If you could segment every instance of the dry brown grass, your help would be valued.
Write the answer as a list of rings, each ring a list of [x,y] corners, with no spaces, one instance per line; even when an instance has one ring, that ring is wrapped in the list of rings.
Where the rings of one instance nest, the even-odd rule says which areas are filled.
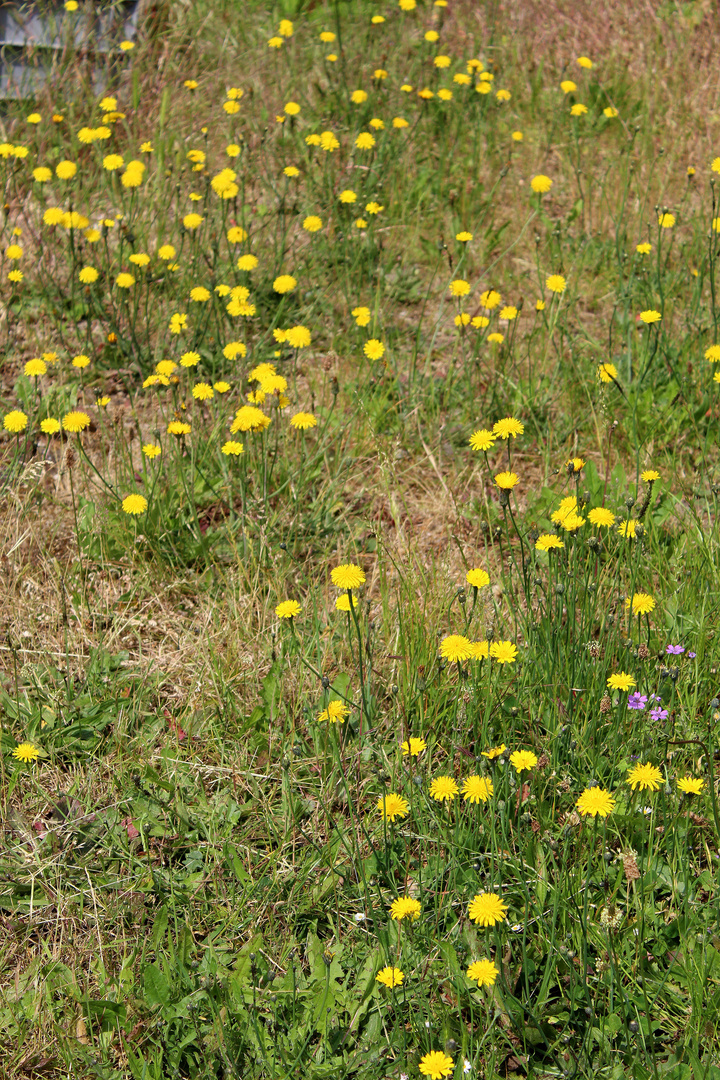
[[[192,698],[192,687],[205,682],[211,670],[210,654],[237,657],[240,669],[259,653],[270,619],[270,606],[256,610],[257,572],[229,573],[228,595],[234,596],[230,618],[217,619],[217,603],[190,573],[182,582],[166,579],[161,568],[134,557],[113,568],[91,568],[94,619],[67,599],[66,579],[77,573],[76,548],[64,443],[44,463],[38,488],[31,467],[5,498],[0,561],[4,580],[0,612],[4,640],[0,645],[0,666],[8,679],[16,656],[21,664],[69,659],[79,674],[92,648],[123,649],[145,669],[159,667],[166,671],[168,696],[176,703]],[[449,51],[482,53],[516,81],[512,91],[529,95],[531,79],[542,65],[545,86],[554,86],[582,52],[595,58],[603,83],[628,74],[647,115],[637,146],[667,149],[655,171],[655,198],[680,199],[686,163],[708,161],[718,147],[720,72],[714,58],[720,33],[718,12],[710,0],[696,4],[691,17],[649,3],[525,2],[481,9],[469,0],[460,0],[442,16],[443,36]],[[422,438],[418,456],[408,464],[394,460],[397,444],[383,439],[355,449],[368,452],[366,466],[356,471],[345,495],[354,509],[348,517],[361,521],[360,535],[376,534],[394,559],[416,558],[425,567],[441,557],[445,579],[460,579],[462,562],[454,536],[469,554],[477,545],[462,511],[469,497],[487,497],[476,473],[467,470],[441,432]],[[239,82],[229,8],[206,13],[203,32],[214,42],[210,51],[187,39],[183,68],[219,88]],[[273,130],[260,121],[260,107],[267,104],[271,115],[281,102],[272,100],[275,56],[257,49],[243,78],[257,89],[247,97],[250,158],[261,152],[280,163],[283,151],[265,135]],[[185,31],[172,28],[159,47],[155,68],[144,75],[141,108],[127,111],[129,128],[135,138],[144,137],[146,123],[178,76],[178,45]],[[3,389],[9,394],[22,361],[53,344],[40,324],[27,329],[2,371]],[[149,411],[138,413],[120,381],[112,382],[108,420],[128,434],[138,425],[152,422]],[[517,163],[512,166],[516,183],[503,187],[506,213],[518,216],[524,179]],[[182,130],[180,102],[172,94],[167,104],[166,130]],[[600,338],[607,310],[588,304],[583,316]],[[532,454],[522,461],[524,472],[540,485],[549,479]],[[515,268],[532,266],[533,242],[529,236],[527,246],[511,253]],[[537,165],[558,159],[555,146],[537,143]],[[651,161],[638,151],[638,191],[642,188]],[[212,129],[208,149],[220,155],[225,137]],[[598,232],[608,223],[604,210],[591,224]],[[68,647],[66,651],[62,593],[66,595]],[[431,371],[443,375],[442,359],[432,359]],[[568,209],[559,196],[553,208],[558,216]],[[350,363],[341,358],[336,369],[342,378]],[[34,503],[39,490],[43,496],[39,514]],[[415,314],[412,308],[404,313],[411,326]],[[130,590],[133,601],[119,602]]]

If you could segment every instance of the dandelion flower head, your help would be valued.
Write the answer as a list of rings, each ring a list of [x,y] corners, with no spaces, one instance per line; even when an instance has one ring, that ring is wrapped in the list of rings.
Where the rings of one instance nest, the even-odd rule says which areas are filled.
[[[602,507],[598,507],[590,510],[588,514],[588,519],[595,527],[611,527],[615,521],[615,514],[606,508]]]
[[[492,926],[506,919],[508,907],[495,893],[483,892],[475,895],[469,905],[468,912],[469,918],[478,925],[485,927]]]
[[[380,796],[378,800],[377,807],[383,817],[389,821],[394,822],[396,818],[403,818],[407,816],[409,808],[407,800],[395,793],[390,793],[384,796]]]
[[[479,429],[470,436],[469,444],[472,449],[477,451],[486,452],[491,449],[495,442],[495,437],[492,431],[485,429]]]
[[[655,601],[653,597],[648,594],[642,593],[636,593],[631,597],[626,598],[625,603],[626,608],[632,607],[632,613],[635,615],[649,614],[655,607]]]
[[[419,1063],[419,1071],[430,1080],[442,1080],[454,1071],[454,1060],[442,1051],[432,1051],[422,1057]],[[415,0],[400,0],[400,6],[405,10],[413,10],[406,6],[411,3],[415,7]]]
[[[136,516],[144,513],[147,508],[147,499],[143,496],[137,493],[133,493],[126,496],[122,502],[122,508],[125,513]]]
[[[431,798],[439,802],[446,801],[451,802],[457,796],[459,789],[455,779],[449,776],[440,776],[432,780],[429,791]]]
[[[641,791],[646,790],[657,791],[662,781],[662,773],[657,767],[647,763],[643,764],[639,763],[628,772],[627,781],[630,785],[633,791],[638,787]]]
[[[299,412],[292,417],[290,421],[291,426],[299,430],[307,430],[317,426],[317,419],[313,414],[306,412]]]
[[[610,675],[607,681],[607,686],[611,689],[623,691],[627,691],[636,685],[634,677],[630,674],[622,672],[618,672]]]
[[[468,638],[462,635],[449,635],[444,638],[441,643],[439,648],[440,656],[452,663],[460,662],[469,659],[472,655],[472,647]]]
[[[389,988],[393,988],[402,985],[404,978],[404,974],[400,968],[387,966],[380,970],[376,976],[376,981],[384,985]]]
[[[533,191],[539,194],[543,194],[549,192],[552,186],[553,182],[550,178],[543,174],[539,174],[531,179],[531,187]]]
[[[510,755],[510,762],[518,773],[524,770],[529,770],[537,766],[538,758],[533,752],[524,750],[519,750]]]
[[[536,550],[547,552],[564,548],[564,542],[559,537],[554,534],[542,534],[536,541],[535,546]]]
[[[583,792],[576,803],[577,810],[582,816],[605,817],[609,815],[615,807],[615,801],[609,792],[599,787],[590,787]]]
[[[516,473],[508,471],[504,471],[495,475],[494,479],[499,488],[503,490],[511,490],[519,482],[519,478]]]
[[[275,292],[282,295],[294,290],[297,284],[296,279],[291,275],[280,275],[273,281],[273,288]]]
[[[12,755],[15,759],[24,763],[29,763],[38,759],[39,752],[32,742],[22,742],[12,750]]]
[[[501,302],[501,294],[495,290],[489,289],[480,294],[479,301],[481,305],[485,310],[490,311],[494,310]]]
[[[472,963],[467,970],[467,977],[477,983],[478,987],[487,986],[493,986],[500,971],[491,960],[486,959],[482,959]]]
[[[84,412],[74,410],[65,415],[62,421],[62,425],[65,430],[71,433],[78,433],[82,431],[90,425],[90,417]]]
[[[488,778],[477,775],[471,775],[464,780],[462,791],[464,800],[472,804],[485,803],[494,793],[494,789],[492,781]]]
[[[318,722],[324,722],[333,723],[344,722],[350,714],[350,710],[348,706],[345,702],[338,700],[332,700],[322,712],[317,717]]]
[[[497,663],[502,664],[508,663],[511,664],[515,662],[517,658],[517,646],[513,643],[509,641],[498,641],[492,643],[489,648],[489,654]]]
[[[491,748],[490,750],[481,752],[483,756],[490,760],[494,760],[501,756],[507,749],[506,745],[504,743],[497,747]]]
[[[12,409],[12,413],[6,413],[2,420],[2,425],[5,430],[11,432],[11,434],[16,435],[27,428],[27,417],[21,408]]]
[[[637,534],[638,521],[634,519],[625,519],[618,526],[618,532],[624,537],[630,539],[634,539]]]
[[[278,604],[275,610],[276,616],[281,619],[291,619],[298,616],[301,611],[301,607],[298,601],[294,600],[286,600]]]
[[[677,780],[677,786],[680,791],[687,795],[698,795],[702,793],[704,785],[704,780],[700,778],[694,778],[689,775]]]
[[[363,570],[355,564],[342,564],[331,571],[331,578],[332,582],[336,587],[344,589],[355,589],[361,586],[366,581],[366,576]]]
[[[612,363],[602,363],[596,368],[598,377],[602,382],[608,384],[616,380],[618,375],[617,368]]]
[[[419,919],[421,911],[421,905],[418,900],[408,897],[398,897],[392,904],[390,910],[391,919],[398,921],[408,918],[412,921]]]
[[[564,276],[557,274],[553,274],[546,278],[546,286],[552,293],[560,294],[564,292],[566,288],[566,280]]]
[[[519,421],[512,417],[506,417],[496,422],[493,427],[493,435],[497,438],[504,440],[511,438],[515,438],[524,433],[524,425]]]

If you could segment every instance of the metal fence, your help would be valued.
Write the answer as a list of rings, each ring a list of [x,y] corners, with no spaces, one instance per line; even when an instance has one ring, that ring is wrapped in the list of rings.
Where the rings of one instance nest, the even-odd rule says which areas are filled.
[[[13,0],[1,0],[0,5],[0,98],[32,98],[49,81],[75,77],[90,78],[96,90],[105,84],[108,59],[119,50],[120,41],[135,39],[140,7],[140,0],[122,0],[101,4],[80,0],[75,10],[67,11],[64,3],[52,0],[30,3]]]

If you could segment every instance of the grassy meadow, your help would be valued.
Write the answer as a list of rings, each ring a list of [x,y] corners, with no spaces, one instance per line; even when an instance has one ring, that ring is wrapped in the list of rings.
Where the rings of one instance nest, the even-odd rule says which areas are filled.
[[[720,328],[720,15],[710,0],[611,3],[472,0],[222,0],[157,3],[135,42],[117,42],[94,86],[70,36],[91,0],[69,0],[56,76],[32,101],[6,101],[0,123],[0,356],[0,1079],[399,1080],[420,1077],[720,1080],[719,506]]]

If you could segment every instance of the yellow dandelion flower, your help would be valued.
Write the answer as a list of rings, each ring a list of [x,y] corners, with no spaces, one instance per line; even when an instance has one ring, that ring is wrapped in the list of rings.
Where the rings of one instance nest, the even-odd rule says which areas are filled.
[[[26,429],[28,419],[26,414],[20,410],[13,410],[5,415],[3,419],[3,426],[5,430],[13,434],[18,434]]]
[[[631,787],[633,791],[637,788],[641,790],[647,790],[654,791],[658,790],[663,779],[661,771],[657,767],[647,763],[637,763],[628,773],[627,782]]]
[[[486,959],[482,959],[472,963],[468,968],[466,973],[468,978],[477,982],[478,987],[491,986],[495,983],[499,970],[491,960]]]
[[[631,597],[626,598],[625,603],[626,608],[632,607],[632,613],[635,615],[649,614],[656,607],[654,598],[648,594],[642,593],[636,593]]]
[[[466,778],[463,785],[463,798],[472,804],[485,803],[494,793],[494,789],[491,779],[477,775],[473,775]]]
[[[550,178],[543,174],[538,174],[532,178],[530,185],[533,191],[539,194],[544,194],[550,191],[553,182]]]
[[[39,751],[32,742],[22,742],[13,749],[12,756],[17,760],[23,763],[28,764],[37,760],[39,756]]]
[[[462,635],[455,634],[444,637],[439,647],[439,655],[451,663],[458,663],[470,659],[472,655],[472,648],[471,643],[468,638]]]
[[[71,411],[62,418],[62,428],[70,433],[79,433],[86,429],[91,423],[90,417],[84,411]]]
[[[484,927],[493,926],[498,922],[505,921],[508,909],[508,905],[494,893],[482,892],[475,896],[468,906],[468,917],[477,924]]]
[[[342,564],[331,570],[331,579],[333,584],[337,587],[343,589],[355,589],[360,587],[365,582],[366,578],[364,571],[355,564]]]
[[[487,429],[479,429],[471,435],[469,442],[470,447],[477,451],[486,452],[491,449],[495,442],[495,437],[493,432]]]
[[[381,969],[376,976],[376,981],[391,989],[402,984],[404,980],[404,974],[400,968],[387,966]]]
[[[297,617],[301,611],[301,605],[295,600],[286,600],[277,605],[275,612],[276,616],[281,619],[291,619]]]
[[[537,765],[538,759],[536,755],[530,751],[515,751],[509,758],[510,762],[518,773],[524,770],[529,770],[533,768]]]
[[[406,799],[394,793],[390,793],[385,796],[380,796],[377,803],[377,807],[384,819],[394,822],[396,818],[401,819],[407,816],[409,809],[409,804]]]
[[[221,452],[226,456],[239,457],[244,451],[244,444],[235,440],[227,440],[221,448]]]
[[[399,922],[407,918],[413,921],[418,921],[421,911],[421,905],[418,900],[408,897],[398,897],[392,904],[390,908],[390,914],[392,919]]]
[[[316,417],[312,414],[307,412],[298,412],[290,420],[290,425],[299,430],[307,430],[316,426],[318,422]]]
[[[698,795],[702,793],[704,786],[704,780],[700,778],[695,778],[688,775],[676,781],[677,786],[680,791],[687,795]]]
[[[546,286],[552,293],[560,294],[566,290],[566,279],[561,275],[555,274],[549,276],[546,280]]]
[[[622,672],[617,672],[610,675],[607,680],[607,685],[609,688],[626,692],[632,687],[636,685],[634,677],[630,674]]]
[[[443,1080],[454,1071],[454,1060],[442,1051],[433,1051],[421,1057],[418,1068],[420,1072],[431,1080]],[[404,10],[413,10],[416,0],[399,0],[400,7]]]
[[[136,516],[144,513],[147,508],[147,499],[143,496],[137,493],[133,493],[126,496],[122,502],[122,508],[125,513],[131,515]]]
[[[576,807],[581,816],[606,817],[615,809],[615,800],[609,792],[599,787],[590,787],[583,792],[576,802]]]
[[[431,783],[429,791],[430,797],[439,802],[447,801],[448,802],[453,801],[459,791],[456,781],[451,776],[441,776],[435,778]]]

